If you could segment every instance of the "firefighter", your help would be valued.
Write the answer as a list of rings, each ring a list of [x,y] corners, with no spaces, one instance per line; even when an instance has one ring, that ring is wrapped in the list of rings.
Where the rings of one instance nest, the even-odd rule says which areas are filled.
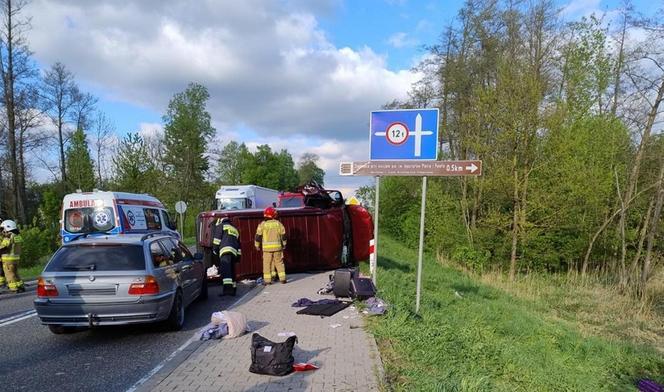
[[[259,224],[255,237],[255,246],[257,250],[263,252],[263,273],[264,285],[271,284],[272,279],[275,275],[275,270],[279,280],[282,284],[286,284],[286,273],[283,258],[283,253],[287,242],[285,228],[282,223],[277,220],[277,212],[275,208],[271,207],[267,207],[264,211],[265,220]]]
[[[236,296],[235,270],[234,265],[239,259],[241,252],[239,238],[239,231],[231,224],[229,219],[225,217],[216,220],[213,232],[213,254],[218,261],[215,263],[218,267],[222,277],[223,289],[222,295],[229,295]]]
[[[4,238],[0,244],[0,248],[3,252],[1,257],[2,265],[7,283],[8,288],[13,292],[16,293],[24,292],[25,290],[23,282],[18,274],[18,263],[20,260],[20,255],[22,239],[16,223],[12,220],[5,220],[0,225],[0,229],[2,229]]]

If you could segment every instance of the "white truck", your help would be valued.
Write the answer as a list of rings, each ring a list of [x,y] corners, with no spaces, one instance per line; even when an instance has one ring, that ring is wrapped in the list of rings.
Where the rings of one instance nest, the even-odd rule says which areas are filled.
[[[222,186],[216,193],[216,209],[221,210],[263,209],[269,206],[275,206],[278,200],[279,191],[254,185],[239,185],[237,186]]]

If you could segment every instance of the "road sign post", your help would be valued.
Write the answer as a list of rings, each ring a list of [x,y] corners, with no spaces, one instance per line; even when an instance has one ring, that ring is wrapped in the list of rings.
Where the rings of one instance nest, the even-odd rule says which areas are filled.
[[[480,176],[482,172],[482,160],[437,161],[439,148],[438,141],[438,109],[413,109],[411,110],[386,110],[370,112],[370,160],[357,162],[341,162],[339,173],[343,176],[374,176],[376,180],[375,198],[373,256],[370,267],[374,284],[376,284],[376,272],[378,240],[379,194],[380,176],[422,176],[422,189],[416,296],[416,313],[419,313],[420,306],[425,219],[427,180],[429,176]]]
[[[378,230],[379,208],[379,193],[380,177],[376,175],[375,180],[376,181],[375,188],[375,192],[374,215],[374,242],[373,255],[374,261],[373,268],[371,268],[372,281],[374,284],[374,286],[377,286],[377,268],[378,252],[377,254],[378,246]]]
[[[184,213],[185,213],[187,208],[187,204],[183,201],[177,201],[175,205],[175,209],[179,216],[180,235],[184,238],[184,217],[183,219]]]
[[[424,236],[425,216],[426,196],[427,184],[427,176],[422,176],[422,189],[421,206],[420,229],[418,260],[417,272],[416,303],[416,313],[419,313],[420,304],[421,288],[422,263],[423,255],[423,244]]]

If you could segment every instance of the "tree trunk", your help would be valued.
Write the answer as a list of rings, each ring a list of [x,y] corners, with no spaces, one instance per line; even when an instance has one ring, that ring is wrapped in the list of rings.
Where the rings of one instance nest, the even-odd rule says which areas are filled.
[[[590,255],[594,246],[594,244],[601,234],[606,228],[623,210],[624,209],[620,208],[617,210],[603,222],[599,229],[594,234],[589,243],[588,248],[586,252],[582,266],[582,278],[584,278],[586,273]],[[660,185],[661,181],[658,180],[653,184],[645,188],[640,191],[630,199],[625,202],[625,209],[629,209],[632,201],[633,201],[645,192],[651,189]]]
[[[513,160],[514,167],[513,168],[514,183],[513,198],[513,212],[512,237],[510,267],[509,278],[514,282],[516,274],[517,254],[519,217],[520,206],[519,199],[519,185],[518,172],[516,166],[516,155]]]
[[[647,298],[647,283],[651,273],[652,251],[654,244],[662,209],[664,202],[664,160],[662,160],[659,176],[659,183],[656,194],[657,195],[656,199],[657,199],[653,213],[651,222],[651,226],[649,230],[647,241],[646,253],[642,270],[639,290],[641,295],[641,299],[644,300]]]
[[[640,258],[646,238],[648,232],[648,228],[650,224],[650,218],[655,204],[656,198],[656,193],[651,199],[649,206],[645,215],[645,219],[642,225],[639,236],[639,242],[636,251],[636,253],[631,264],[628,277],[630,279],[634,278],[636,281],[637,277],[636,276]]]
[[[614,78],[614,90],[612,100],[611,114],[615,116],[617,111],[618,99],[620,87],[620,77],[624,60],[624,46],[627,24],[627,10],[624,10],[625,14],[623,16],[623,24],[621,32],[621,39],[620,39],[618,56]]]
[[[63,128],[64,124],[62,118],[63,114],[59,112],[59,116],[58,125],[59,146],[60,158],[61,178],[62,184],[66,183],[67,179],[66,174],[66,163],[64,147]],[[60,112],[60,108],[57,110]]]
[[[657,116],[659,107],[664,97],[664,78],[663,78],[658,90],[657,96],[648,115],[646,124],[637,150],[632,169],[628,178],[628,183],[625,195],[624,200],[630,200],[635,190],[638,179],[642,158],[654,124]],[[620,264],[620,280],[621,286],[626,278],[626,267],[625,263],[626,255],[626,246],[623,247]],[[622,207],[620,215],[620,220],[619,224],[621,228],[625,226],[626,222],[626,209]]]

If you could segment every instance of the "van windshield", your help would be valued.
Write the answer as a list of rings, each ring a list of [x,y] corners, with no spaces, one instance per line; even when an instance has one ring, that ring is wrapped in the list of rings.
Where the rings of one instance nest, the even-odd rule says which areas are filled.
[[[280,205],[280,207],[300,207],[304,206],[304,201],[303,197],[299,196],[295,196],[291,197],[283,197],[279,199]]]
[[[221,198],[216,200],[218,204],[217,207],[220,211],[221,210],[244,209],[248,207],[246,201],[248,200],[244,198]]]
[[[88,207],[86,208],[74,208],[65,210],[64,217],[64,226],[66,232],[73,233],[84,233],[105,232],[115,228],[115,219],[113,209],[109,207]]]

